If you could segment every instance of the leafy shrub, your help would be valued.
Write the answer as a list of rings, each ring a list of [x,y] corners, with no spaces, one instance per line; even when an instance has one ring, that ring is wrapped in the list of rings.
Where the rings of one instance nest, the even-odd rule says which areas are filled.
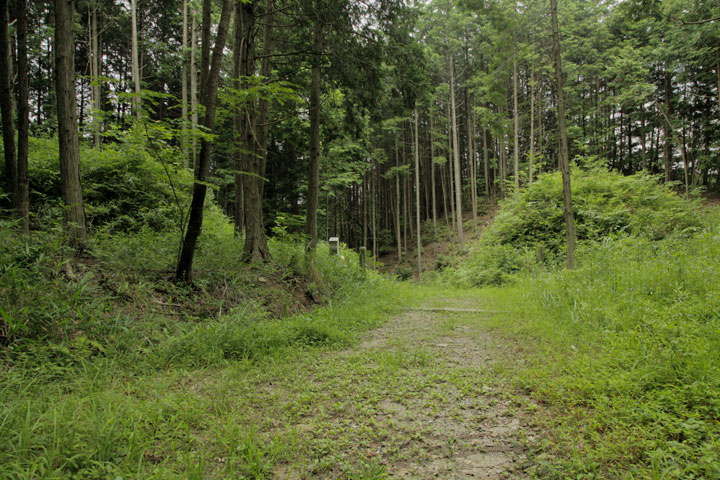
[[[447,269],[447,277],[456,284],[473,285],[498,285],[506,282],[517,273],[531,271],[539,267],[560,265],[565,259],[565,226],[563,212],[562,179],[559,172],[540,176],[535,183],[502,202],[496,218],[462,265]],[[630,236],[652,240],[659,240],[677,233],[688,236],[700,230],[703,222],[696,201],[681,198],[670,188],[658,182],[656,178],[644,173],[627,176],[601,169],[583,170],[575,168],[573,172],[573,205],[579,244],[596,242],[603,239]]]
[[[523,375],[522,384],[565,419],[553,426],[559,445],[550,449],[561,458],[540,475],[544,478],[594,477],[675,478],[719,478],[720,455],[716,439],[720,438],[720,396],[720,332],[720,270],[716,259],[720,256],[720,235],[715,217],[713,226],[688,239],[679,233],[658,241],[649,238],[627,237],[580,247],[578,255],[581,260],[579,268],[523,279],[510,294],[521,308],[513,327],[541,340],[542,360]]]
[[[81,170],[84,200],[89,224],[94,228],[106,227],[116,231],[136,231],[146,226],[158,231],[174,227],[178,224],[178,208],[172,186],[176,191],[180,204],[186,205],[193,175],[186,169],[179,167],[175,161],[164,164],[139,144],[129,140],[123,143],[105,145],[101,148],[81,148]],[[32,209],[41,224],[61,218],[59,160],[57,139],[30,138],[29,149],[29,179]]]
[[[616,172],[601,169],[583,170],[575,168],[572,173],[573,205],[578,240],[599,240],[610,236],[625,235],[634,235],[652,239],[661,239],[674,232],[697,232],[702,225],[696,202],[683,199],[654,177],[644,173],[626,176]],[[560,250],[564,244],[565,228],[563,210],[562,180],[560,172],[540,176],[537,181],[514,197],[510,197],[503,202],[496,218],[486,235],[486,239],[493,243],[511,244],[518,247],[535,245],[541,243],[549,250]]]

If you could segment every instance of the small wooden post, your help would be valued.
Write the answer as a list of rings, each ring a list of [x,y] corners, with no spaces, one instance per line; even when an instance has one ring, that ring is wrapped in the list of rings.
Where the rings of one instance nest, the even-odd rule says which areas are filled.
[[[359,258],[360,266],[363,268],[367,267],[366,266],[366,247],[360,247],[359,252]]]

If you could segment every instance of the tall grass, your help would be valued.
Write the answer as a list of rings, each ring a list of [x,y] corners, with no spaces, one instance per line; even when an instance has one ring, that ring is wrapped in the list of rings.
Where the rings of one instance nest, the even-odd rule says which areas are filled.
[[[583,247],[578,256],[580,268],[528,277],[501,294],[510,308],[523,319],[503,328],[534,338],[534,365],[521,376],[521,385],[550,408],[546,426],[553,433],[545,450],[551,460],[538,459],[538,476],[545,478],[720,478],[720,263],[720,232],[716,215],[708,228],[692,237],[672,235],[660,241],[637,237],[610,240]]]

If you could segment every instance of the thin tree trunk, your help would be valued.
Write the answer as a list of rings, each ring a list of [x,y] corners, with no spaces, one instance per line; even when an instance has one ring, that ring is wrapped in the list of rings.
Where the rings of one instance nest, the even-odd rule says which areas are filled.
[[[514,169],[515,191],[516,195],[519,194],[520,181],[519,170],[519,123],[518,100],[518,84],[517,61],[517,54],[515,51],[513,58],[513,99],[514,111],[513,115],[514,121]]]
[[[666,184],[672,180],[672,146],[671,137],[673,133],[671,125],[667,123],[664,129],[664,157],[665,179]],[[667,114],[668,116],[672,114],[672,102],[671,104],[672,90],[671,77],[666,64],[664,75],[664,90]]]
[[[395,200],[396,198],[395,207],[395,223],[397,250],[398,263],[401,263],[402,255],[402,244],[401,221],[400,217],[401,207],[400,173],[399,172],[399,148],[396,136],[395,145],[395,164],[396,168],[395,177],[395,185],[396,189]]]
[[[684,142],[681,143],[681,140],[677,133],[675,128],[672,125],[669,113],[665,111],[657,101],[656,102],[657,106],[664,118],[666,123],[666,131],[669,131],[678,145],[682,145],[683,148],[680,149],[682,157],[684,168],[685,194],[688,195],[689,193],[689,184],[688,163],[687,158],[685,153]],[[666,139],[666,146],[668,141],[670,139]]]
[[[99,40],[99,35],[97,17],[97,7],[95,7],[90,14],[90,23],[89,27],[90,37],[90,72],[92,108],[93,108],[92,117],[92,122],[93,144],[95,148],[99,148],[101,141],[101,110],[102,112],[100,81],[100,63]]]
[[[444,164],[440,169],[442,197],[443,197],[443,202],[444,214],[447,227],[450,228],[450,220],[448,209],[448,205],[447,184],[445,172],[446,170]],[[446,159],[446,163],[450,163],[447,161]]]
[[[201,232],[207,185],[206,183],[210,168],[212,142],[204,137],[201,141],[201,147],[189,215],[188,225],[178,263],[175,277],[177,281],[191,282],[193,261],[197,240]],[[203,26],[203,52],[207,52],[205,57],[201,59],[201,89],[203,93],[201,101],[205,108],[203,126],[210,132],[214,131],[217,95],[220,69],[232,10],[233,0],[224,0],[212,57],[212,61],[210,65],[209,51],[210,47],[209,26]],[[210,18],[211,0],[203,0],[203,18]]]
[[[420,199],[420,187],[419,164],[419,146],[418,111],[416,106],[415,111],[414,125],[415,155],[415,180],[416,202],[416,228],[417,250],[418,272],[418,280],[421,280],[422,269],[421,256],[422,245],[421,238]]]
[[[455,147],[452,126],[451,104],[448,101],[448,115],[447,119],[448,125],[447,129],[448,135],[447,181],[448,185],[449,198],[452,227],[454,231],[456,228],[455,199],[454,179],[453,158],[454,160],[453,153]]]
[[[27,0],[16,0],[17,35],[18,93],[18,137],[17,160],[17,179],[16,202],[18,216],[21,221],[21,231],[25,234],[29,233],[29,193],[28,170],[29,100],[29,72],[27,38]]]
[[[462,190],[460,166],[459,148],[459,140],[456,116],[454,81],[454,59],[451,55],[450,66],[450,87],[451,107],[453,146],[454,169],[455,185],[455,194],[456,208],[458,241],[461,245],[464,242],[462,211]]]
[[[318,242],[317,229],[317,210],[319,182],[320,129],[320,108],[321,56],[323,43],[323,27],[320,18],[316,18],[313,33],[313,54],[311,74],[310,100],[309,159],[308,192],[305,232],[309,242],[309,250],[314,250]]]
[[[530,81],[531,85],[530,94],[531,92],[530,105],[530,130],[529,153],[528,162],[529,160],[529,170],[528,183],[533,184],[534,151],[535,133],[534,112],[535,114],[535,89],[534,66],[533,64],[531,67],[531,77]]]
[[[198,127],[198,81],[196,59],[197,37],[197,23],[194,8],[191,2],[191,30],[190,65],[190,96],[191,118],[191,131],[192,143],[191,141],[193,171],[197,171],[197,136],[195,133]]]
[[[477,230],[478,225],[477,220],[477,179],[474,142],[474,126],[472,116],[472,109],[469,95],[466,87],[466,107],[467,143],[470,181],[471,185],[471,206],[474,230]]]
[[[141,82],[140,75],[139,61],[138,44],[137,19],[137,7],[136,0],[131,0],[131,40],[132,72],[134,88],[133,103],[133,110],[137,119],[141,119],[141,105],[140,92],[141,88],[140,83]]]
[[[15,202],[18,182],[18,173],[15,144],[15,130],[13,122],[13,99],[12,84],[13,70],[11,56],[9,25],[9,0],[0,0],[0,112],[2,116],[2,122],[5,168],[6,186],[14,207],[18,208]]]
[[[487,140],[487,128],[483,126],[482,130],[483,140],[483,163],[485,182],[485,193],[487,199],[490,195],[490,183],[489,160]]]
[[[372,249],[373,257],[377,259],[377,229],[376,204],[378,199],[377,194],[379,190],[377,170],[377,166],[373,166],[373,174],[371,177],[371,189],[370,187],[372,198],[372,210],[371,214],[372,220]]]
[[[643,171],[647,170],[646,140],[646,134],[645,130],[646,126],[645,111],[643,105],[641,105],[640,108],[641,121],[640,130],[641,154],[642,156],[641,163],[641,167]]]
[[[187,126],[188,122],[188,45],[188,0],[183,0],[182,46],[182,60],[181,99],[182,131],[181,146],[185,167],[189,167],[189,147]]]
[[[435,155],[433,133],[433,127],[432,114],[429,115],[430,121],[430,158],[431,192],[432,198],[431,200],[432,204],[433,228],[436,229],[437,227],[436,184],[435,171],[435,164],[434,159]]]
[[[66,209],[67,230],[72,244],[77,248],[83,248],[87,239],[85,217],[81,186],[76,102],[74,57],[75,53],[74,36],[74,2],[70,0],[55,0],[55,57],[56,73],[55,77],[56,87],[57,112],[62,196]]]
[[[572,201],[568,142],[566,126],[564,88],[564,82],[560,46],[557,10],[557,0],[550,0],[551,8],[551,16],[553,35],[553,50],[557,87],[557,94],[559,141],[559,157],[563,183],[564,215],[565,219],[568,253],[568,268],[574,268],[575,234],[574,217],[572,207]]]

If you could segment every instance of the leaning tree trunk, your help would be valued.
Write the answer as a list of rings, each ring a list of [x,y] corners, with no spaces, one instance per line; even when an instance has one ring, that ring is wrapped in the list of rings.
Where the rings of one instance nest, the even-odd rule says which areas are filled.
[[[308,247],[310,251],[314,250],[318,242],[317,221],[319,178],[320,131],[320,94],[321,72],[321,59],[323,36],[323,27],[320,18],[316,18],[313,35],[313,58],[312,62],[310,96],[309,162],[307,209],[305,227],[305,233],[309,242]]]
[[[565,114],[564,82],[560,47],[557,9],[557,0],[550,0],[551,8],[551,16],[553,35],[553,51],[557,88],[558,125],[559,133],[559,164],[561,169],[563,186],[563,200],[568,252],[568,268],[574,268],[575,234],[574,217],[572,207],[572,198],[569,159],[569,150]]]
[[[29,193],[28,170],[29,102],[29,72],[27,38],[27,0],[16,0],[17,36],[17,58],[18,70],[17,74],[18,88],[18,120],[17,177],[16,202],[17,214],[21,221],[21,230],[25,233],[29,233]]]
[[[70,0],[55,0],[55,54],[56,76],[55,74],[61,182],[62,196],[66,211],[67,230],[72,244],[77,248],[82,248],[86,242],[87,235],[80,177],[80,170],[77,117],[74,80],[75,76],[74,59],[75,49],[73,32],[74,28],[74,2]]]
[[[208,177],[210,168],[212,144],[210,140],[202,138],[200,153],[198,160],[198,167],[196,172],[187,230],[184,239],[175,275],[177,281],[192,282],[192,269],[197,240],[201,232]],[[208,70],[209,58],[209,27],[203,29],[203,51],[206,55],[201,61],[201,88],[202,96],[201,101],[205,108],[205,113],[203,125],[207,131],[212,132],[214,127],[219,76],[232,8],[233,0],[224,0],[212,57],[212,63]],[[210,18],[211,0],[204,0],[203,7],[204,18]]]

